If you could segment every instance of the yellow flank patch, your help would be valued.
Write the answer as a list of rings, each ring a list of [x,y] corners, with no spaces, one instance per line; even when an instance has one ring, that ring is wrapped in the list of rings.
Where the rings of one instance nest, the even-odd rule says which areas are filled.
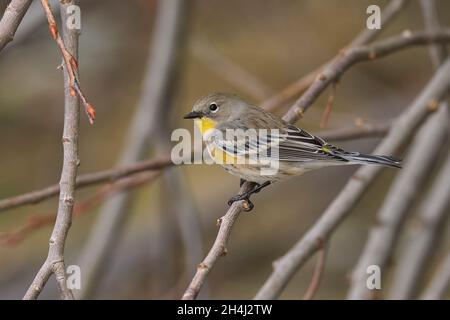
[[[208,118],[204,117],[203,118],[195,120],[195,122],[199,129],[203,136],[208,130],[215,129],[217,124],[217,122]]]
[[[330,149],[328,147],[324,146],[320,149],[327,153],[331,153]]]
[[[216,164],[237,164],[238,162],[238,157],[236,156],[231,155],[228,153],[218,148],[210,147],[210,152],[211,156],[215,159]]]

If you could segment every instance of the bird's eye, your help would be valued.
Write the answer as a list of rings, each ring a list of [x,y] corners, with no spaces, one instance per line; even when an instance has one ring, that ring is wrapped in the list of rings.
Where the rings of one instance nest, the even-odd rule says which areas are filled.
[[[214,103],[214,102],[209,105],[209,110],[213,113],[217,112],[219,108],[216,103]]]

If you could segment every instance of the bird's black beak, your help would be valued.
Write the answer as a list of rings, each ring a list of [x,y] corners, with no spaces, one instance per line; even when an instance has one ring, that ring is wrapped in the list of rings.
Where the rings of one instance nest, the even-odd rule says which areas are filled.
[[[204,115],[200,112],[196,111],[193,111],[187,114],[182,118],[187,119],[191,119],[202,118],[203,116]]]

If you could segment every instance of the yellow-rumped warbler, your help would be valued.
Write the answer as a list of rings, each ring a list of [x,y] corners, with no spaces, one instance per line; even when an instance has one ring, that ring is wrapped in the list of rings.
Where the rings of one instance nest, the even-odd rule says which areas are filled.
[[[212,93],[200,99],[195,103],[191,112],[183,117],[187,119],[194,119],[200,130],[206,143],[210,155],[230,173],[241,178],[241,186],[244,180],[255,182],[255,187],[247,193],[236,196],[230,199],[229,206],[235,201],[246,200],[248,204],[247,210],[254,208],[250,200],[250,195],[259,191],[270,184],[315,169],[335,165],[364,164],[376,164],[401,168],[401,161],[392,157],[362,154],[358,152],[348,152],[326,142],[322,139],[307,132],[258,107],[245,102],[236,95],[220,93]],[[263,170],[267,165],[267,160],[276,164],[276,170]]]

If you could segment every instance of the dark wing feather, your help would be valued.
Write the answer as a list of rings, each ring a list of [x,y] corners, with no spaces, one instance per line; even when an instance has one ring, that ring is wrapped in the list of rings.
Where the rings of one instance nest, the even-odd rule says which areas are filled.
[[[235,156],[254,156],[257,154],[260,159],[276,159],[280,161],[300,162],[325,160],[330,161],[348,161],[339,155],[338,149],[343,152],[343,150],[328,144],[322,139],[292,125],[288,125],[285,129],[279,130],[269,130],[266,135],[258,135],[256,139],[238,135],[233,138],[228,138],[222,128],[222,134],[220,139],[214,139],[214,144],[228,154]],[[228,129],[242,129],[236,126]]]
[[[306,131],[291,125],[289,125],[285,131],[284,139],[281,139],[278,146],[279,152],[278,158],[282,161],[299,161],[297,162],[306,161],[318,160],[339,161],[348,161],[335,153],[334,150],[341,150],[328,144],[322,139],[311,134]]]

